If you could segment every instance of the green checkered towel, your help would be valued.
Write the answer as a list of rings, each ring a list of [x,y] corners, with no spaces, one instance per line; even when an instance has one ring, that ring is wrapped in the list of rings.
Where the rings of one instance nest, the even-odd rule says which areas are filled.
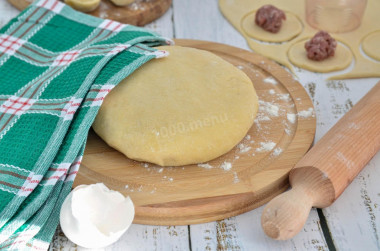
[[[172,42],[144,29],[82,14],[55,0],[38,0],[0,30],[0,249],[14,249],[18,250],[31,249],[47,249],[58,224],[61,204],[70,191],[81,161],[88,131],[104,98],[111,89],[140,66],[151,59],[166,56],[164,52],[149,47]]]

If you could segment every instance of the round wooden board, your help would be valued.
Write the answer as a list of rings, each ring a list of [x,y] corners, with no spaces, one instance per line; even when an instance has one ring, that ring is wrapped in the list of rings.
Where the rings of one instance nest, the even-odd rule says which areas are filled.
[[[102,0],[99,7],[95,10],[87,14],[102,18],[114,20],[123,23],[135,25],[139,26],[143,26],[157,19],[163,15],[171,6],[172,0],[137,0],[133,3],[127,6],[120,7],[115,5],[109,0]],[[14,6],[21,11],[31,4],[31,0],[7,0]]]
[[[239,145],[226,154],[207,163],[213,168],[206,168],[195,165],[190,165],[182,167],[162,167],[148,163],[137,162],[129,159],[107,145],[92,131],[90,132],[83,161],[78,175],[73,186],[102,182],[109,187],[131,197],[135,204],[136,212],[134,223],[156,225],[180,225],[200,223],[223,219],[246,212],[262,205],[278,194],[286,190],[288,186],[288,172],[306,152],[312,144],[315,134],[316,120],[314,115],[308,116],[313,107],[311,100],[304,89],[290,74],[277,64],[257,54],[226,45],[202,41],[188,40],[176,40],[176,44],[210,51],[230,62],[244,71],[252,80],[259,97],[260,103],[259,112],[255,122],[240,146]],[[231,170],[226,170],[221,167],[224,162],[229,162],[232,166]],[[299,114],[294,120],[287,118],[288,114]],[[267,77],[273,77],[277,83],[271,83]],[[265,149],[272,144],[273,149]]]

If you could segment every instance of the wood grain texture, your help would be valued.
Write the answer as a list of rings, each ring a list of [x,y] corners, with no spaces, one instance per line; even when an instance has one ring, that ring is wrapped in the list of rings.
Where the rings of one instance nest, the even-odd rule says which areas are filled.
[[[264,234],[260,226],[260,215],[263,210],[263,206],[254,210],[238,216],[219,221],[196,225],[192,225],[190,233],[193,250],[225,250],[223,251],[238,250],[316,250],[325,251],[329,250],[323,235],[321,229],[317,212],[313,209],[307,222],[299,235],[290,240],[282,241],[275,241]]]
[[[326,245],[316,211],[313,209],[303,230],[293,239],[279,242],[266,237],[259,225],[262,207],[235,217],[235,221],[229,221],[230,225],[223,234],[224,238],[217,238],[217,222],[206,223],[189,226],[190,236],[179,238],[164,226],[133,225],[110,249],[115,250],[190,250],[183,246],[191,240],[191,250],[197,250],[217,250],[217,246],[224,247],[229,240],[229,231],[235,229],[239,230],[237,237],[238,250],[275,250],[299,250],[329,250],[321,247]],[[338,250],[379,250],[380,208],[380,198],[378,186],[380,178],[380,154],[377,154],[370,163],[357,177],[332,206],[322,209],[327,221],[328,229],[332,237],[334,246]],[[173,9],[168,11],[164,16],[150,24],[148,28],[158,32],[165,36],[172,37],[191,38],[225,43],[245,49],[249,49],[244,39],[220,14],[216,0],[205,2],[201,0],[186,1],[182,0],[175,0],[173,4]],[[318,74],[295,68],[297,79],[304,87],[313,101],[315,108],[317,120],[316,142],[357,102],[370,90],[379,79],[362,79],[338,81],[324,81],[332,74]],[[6,1],[0,1],[0,27],[17,15],[18,11]],[[80,250],[61,236],[51,244],[51,250]],[[123,247],[128,244],[128,249]],[[187,229],[186,225],[183,230]]]
[[[287,173],[309,148],[314,137],[315,125],[315,118],[311,112],[309,117],[295,116],[306,111],[313,111],[312,103],[304,89],[284,70],[276,64],[263,57],[238,48],[214,43],[192,40],[176,40],[177,44],[210,51],[220,56],[241,69],[251,78],[257,91],[260,102],[259,114],[247,136],[242,142],[244,146],[244,152],[238,146],[228,153],[208,163],[214,168],[208,169],[193,165],[183,167],[165,168],[150,164],[144,164],[130,160],[115,150],[109,147],[95,135],[90,134],[81,168],[74,186],[96,182],[100,182],[131,197],[136,207],[135,223],[162,225],[178,225],[198,223],[227,218],[248,211],[261,205],[274,196],[287,188]],[[221,167],[225,161],[232,164],[231,170],[225,170]],[[274,144],[268,149],[263,149],[263,144]],[[291,113],[294,117],[294,121],[289,121],[287,117]],[[270,76],[276,83],[265,82]],[[274,115],[272,109],[276,108]]]
[[[377,152],[380,148],[380,82],[379,82],[347,113],[325,135],[296,165],[291,171],[289,179],[292,189],[273,199],[265,208],[262,217],[262,225],[264,230],[270,237],[281,240],[291,238],[299,232],[307,218],[311,207],[317,207],[322,208],[331,205]]]
[[[137,0],[133,3],[129,5],[125,6],[118,6],[114,5],[111,1],[107,0],[102,0],[98,8],[93,11],[89,12],[88,14],[105,19],[109,19],[124,23],[129,24],[140,26],[150,23],[163,15],[171,6],[172,0]],[[31,2],[30,0],[8,0],[11,4],[15,6],[17,9],[22,10],[29,6]]]

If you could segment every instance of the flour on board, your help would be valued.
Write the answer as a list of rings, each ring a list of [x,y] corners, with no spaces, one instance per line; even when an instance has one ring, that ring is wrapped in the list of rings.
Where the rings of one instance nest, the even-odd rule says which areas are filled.
[[[275,148],[272,155],[275,156],[279,156],[283,151],[280,147],[276,147],[278,148]]]
[[[251,148],[250,146],[247,146],[242,143],[241,142],[238,146],[238,147],[240,151],[240,153],[244,153],[249,151]]]
[[[272,77],[268,77],[262,80],[264,81],[262,82],[266,83],[276,85],[279,83]]]
[[[232,164],[229,162],[225,161],[221,164],[220,168],[224,169],[226,171],[230,170],[232,168]]]
[[[278,99],[284,101],[290,101],[290,95],[286,93],[282,94],[277,94]]]
[[[269,102],[267,102],[259,100],[259,111],[263,111],[271,116],[273,116],[277,117],[279,114],[279,107]]]
[[[200,163],[202,164],[198,164],[198,167],[209,169],[213,168],[214,167],[207,163]]]
[[[258,152],[262,152],[271,151],[276,145],[277,144],[271,141],[267,141],[269,142],[260,142],[261,147],[257,148],[256,151]]]
[[[239,183],[240,181],[240,180],[236,172],[234,172],[234,183]]]
[[[288,113],[287,116],[288,121],[293,124],[296,122],[296,114],[294,114]]]
[[[313,116],[313,108],[309,108],[308,110],[305,110],[298,112],[298,116],[303,118],[307,118]]]

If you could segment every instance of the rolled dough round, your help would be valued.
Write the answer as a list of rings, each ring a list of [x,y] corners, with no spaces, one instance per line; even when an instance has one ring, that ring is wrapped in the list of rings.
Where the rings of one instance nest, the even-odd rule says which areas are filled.
[[[304,45],[308,39],[296,43],[289,48],[288,55],[290,62],[299,67],[311,71],[324,73],[329,72],[335,71],[342,70],[349,66],[352,61],[353,57],[351,51],[343,45],[338,42],[338,44],[334,56],[321,61],[315,61],[307,58],[307,54]]]
[[[162,166],[176,166],[206,162],[219,156],[231,150],[245,135],[253,123],[258,107],[258,99],[251,80],[239,69],[217,56],[207,51],[177,46],[163,46],[158,49],[169,51],[170,57],[150,61],[116,86],[106,97],[101,107],[93,125],[94,130],[104,141],[133,160],[152,162]]]
[[[380,61],[380,31],[376,31],[372,33],[371,33],[364,38],[362,42],[362,48],[365,53],[369,56],[376,60]]]
[[[256,11],[249,13],[243,18],[241,22],[242,28],[247,35],[257,40],[268,42],[283,42],[288,41],[292,39],[301,33],[303,28],[302,24],[298,17],[293,14],[289,12],[285,12],[286,16],[286,20],[283,21],[282,26],[278,33],[269,32],[256,25],[255,20]]]

